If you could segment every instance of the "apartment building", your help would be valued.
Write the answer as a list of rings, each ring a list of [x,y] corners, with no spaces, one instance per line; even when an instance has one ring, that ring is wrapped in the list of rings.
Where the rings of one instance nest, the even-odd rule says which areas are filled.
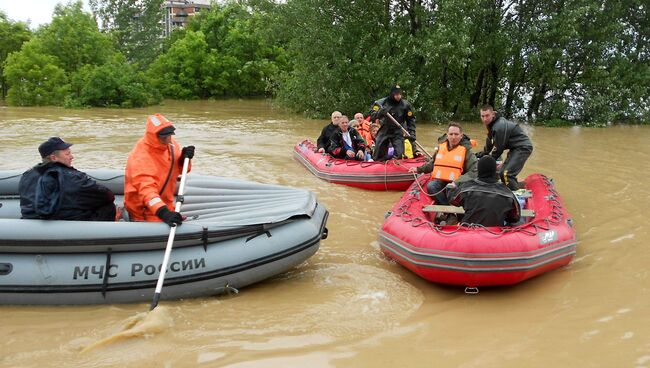
[[[163,23],[164,21],[163,33],[164,37],[168,37],[175,28],[186,27],[192,16],[193,16],[204,10],[210,9],[211,0],[168,0],[163,3],[164,15]]]

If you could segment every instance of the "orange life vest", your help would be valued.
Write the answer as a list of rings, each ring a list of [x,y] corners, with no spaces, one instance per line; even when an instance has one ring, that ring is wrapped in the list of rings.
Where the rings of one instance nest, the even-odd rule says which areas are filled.
[[[432,173],[432,179],[450,182],[457,180],[462,174],[467,148],[459,144],[451,150],[448,150],[448,143],[446,141],[438,145],[438,152],[437,152]]]

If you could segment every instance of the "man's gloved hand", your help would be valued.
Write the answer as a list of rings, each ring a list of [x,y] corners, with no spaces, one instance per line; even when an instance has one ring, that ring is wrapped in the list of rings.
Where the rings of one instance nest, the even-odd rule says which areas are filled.
[[[183,221],[182,215],[179,212],[171,211],[166,207],[164,206],[157,210],[156,215],[164,222],[170,226],[180,225]]]
[[[485,152],[483,151],[478,151],[480,152],[476,152],[475,155],[477,159],[479,159],[485,155]]]
[[[181,158],[182,160],[185,158],[192,159],[194,156],[195,151],[195,147],[193,146],[185,146],[187,147],[183,147],[181,153]]]

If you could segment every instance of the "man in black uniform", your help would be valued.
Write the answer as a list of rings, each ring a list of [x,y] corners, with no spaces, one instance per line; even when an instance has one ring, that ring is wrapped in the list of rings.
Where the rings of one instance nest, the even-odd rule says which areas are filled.
[[[113,192],[104,186],[97,183],[86,174],[73,168],[71,164],[74,157],[70,149],[71,144],[64,141],[58,137],[51,137],[38,147],[43,161],[23,174],[19,183],[20,203],[22,218],[27,219],[73,220],[82,221],[115,221],[116,210]]]
[[[402,131],[385,113],[390,113],[395,119],[399,123],[407,130],[410,135],[409,139],[414,150],[414,155],[421,156],[420,152],[416,151],[414,142],[416,138],[416,130],[415,117],[410,103],[403,99],[401,95],[402,91],[399,85],[396,85],[391,88],[389,96],[383,98],[374,102],[371,111],[371,118],[374,123],[378,121],[381,125],[375,141],[375,147],[372,158],[376,161],[383,161],[388,159],[387,154],[390,145],[392,145],[394,152],[393,158],[402,159],[404,154],[404,135]]]
[[[517,176],[521,171],[526,161],[532,152],[533,148],[532,144],[529,138],[519,125],[502,117],[495,112],[492,106],[488,105],[484,105],[480,111],[480,115],[482,122],[486,127],[488,132],[485,146],[482,151],[476,153],[477,158],[481,158],[484,155],[490,155],[497,161],[505,149],[509,150],[505,161],[499,171],[499,175],[502,181],[513,191],[519,189],[519,185],[517,180]]]
[[[507,223],[517,223],[520,218],[520,206],[513,192],[499,181],[496,172],[496,162],[492,156],[486,154],[478,161],[478,178],[460,183],[455,186],[448,186],[448,196],[450,204],[463,207],[465,212],[462,218],[462,222],[482,225],[487,227],[492,226],[503,226]]]

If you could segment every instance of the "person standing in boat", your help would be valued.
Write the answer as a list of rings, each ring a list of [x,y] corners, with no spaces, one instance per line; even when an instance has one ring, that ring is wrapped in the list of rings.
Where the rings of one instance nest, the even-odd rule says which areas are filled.
[[[497,173],[495,159],[490,155],[484,155],[478,162],[478,178],[448,187],[448,196],[450,204],[463,207],[465,213],[462,218],[462,222],[482,225],[487,227],[494,226],[503,226],[509,223],[517,223],[520,219],[520,205],[512,191],[504,184],[500,182]]]
[[[340,120],[337,128],[333,133],[331,137],[327,152],[333,157],[341,159],[354,159],[363,161],[365,157],[366,142],[361,136],[356,129],[349,127],[349,120],[347,116],[343,115]]]
[[[185,158],[193,159],[195,150],[194,146],[181,147],[172,136],[175,132],[175,128],[170,121],[160,114],[148,116],[144,137],[139,140],[128,156],[125,173],[125,207],[131,221],[163,221],[170,226],[182,224],[183,219],[180,213],[174,211],[174,196],[176,189],[178,176],[182,173],[182,166]],[[190,164],[188,172],[192,169]]]
[[[499,175],[504,184],[513,191],[520,188],[517,178],[533,149],[530,139],[519,125],[513,122],[508,120],[496,113],[491,105],[484,105],[480,111],[480,117],[487,130],[487,137],[485,146],[482,151],[476,153],[476,157],[480,158],[485,155],[490,155],[496,160],[500,158],[505,149],[509,150],[506,159],[501,167],[499,171]]]
[[[394,153],[393,157],[397,159],[402,159],[405,151],[404,142],[405,137],[400,127],[390,120],[386,113],[390,113],[397,122],[403,126],[410,135],[409,139],[412,146],[415,147],[414,142],[416,138],[416,130],[415,117],[410,103],[402,98],[402,89],[398,84],[392,87],[388,96],[374,102],[371,111],[371,120],[381,125],[375,141],[375,149],[373,153],[373,159],[376,161],[384,161],[388,159],[388,150],[391,145],[394,149]],[[421,156],[421,152],[413,151],[414,156]]]
[[[411,167],[408,172],[415,173],[432,173],[431,179],[427,185],[427,191],[429,195],[433,196],[436,204],[447,205],[448,201],[444,189],[447,184],[453,182],[461,182],[471,180],[477,178],[477,164],[478,160],[472,152],[472,144],[470,138],[463,133],[461,125],[456,122],[449,122],[447,132],[438,138],[438,147],[436,153],[432,159],[420,167]]]
[[[342,113],[338,111],[334,111],[331,115],[331,123],[327,124],[322,130],[320,135],[317,140],[317,152],[321,153],[325,152],[330,142],[331,137],[334,132],[338,127],[339,122],[342,116]]]
[[[90,221],[115,221],[116,211],[113,191],[98,183],[83,172],[76,169],[71,165],[74,158],[70,148],[72,144],[64,141],[58,137],[51,137],[40,145],[38,149],[43,161],[24,173],[19,182],[20,203],[22,218],[29,219]]]

